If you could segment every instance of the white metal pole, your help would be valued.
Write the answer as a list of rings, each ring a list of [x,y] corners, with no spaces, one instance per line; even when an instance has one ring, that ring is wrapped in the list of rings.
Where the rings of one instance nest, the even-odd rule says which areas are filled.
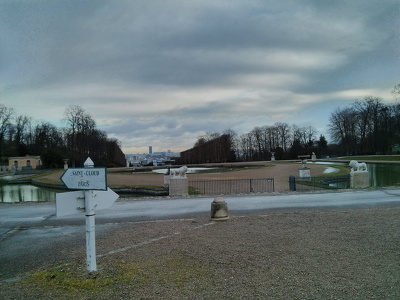
[[[87,271],[91,272],[93,271],[97,271],[95,240],[95,214],[93,198],[93,190],[85,191],[85,208],[86,214],[85,212],[86,218],[86,247],[87,267]],[[88,157],[84,164],[85,168],[89,168],[94,167],[93,161]]]
[[[91,272],[93,271],[97,271],[96,257],[95,232],[95,215],[93,199],[93,192],[94,191],[90,190],[85,192],[85,197],[86,219],[86,247],[87,267],[87,271]]]

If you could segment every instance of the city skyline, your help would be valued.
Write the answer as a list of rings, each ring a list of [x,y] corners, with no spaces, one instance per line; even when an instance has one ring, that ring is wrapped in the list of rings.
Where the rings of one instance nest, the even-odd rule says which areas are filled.
[[[277,122],[314,127],[329,139],[327,127],[330,114],[338,107],[343,107],[369,96],[381,98],[386,104],[395,101],[390,91],[400,82],[399,42],[400,38],[400,4],[399,0],[367,1],[362,0],[325,2],[317,1],[300,2],[292,0],[281,2],[269,0],[249,1],[134,1],[112,0],[94,1],[63,0],[23,1],[3,0],[0,4],[0,103],[15,109],[17,114],[31,116],[38,121],[45,121],[61,127],[64,110],[70,105],[79,105],[96,120],[98,128],[121,142],[124,153],[146,153],[149,146],[179,152],[192,148],[198,137],[208,132],[222,133],[229,128],[239,134],[247,133],[257,126],[272,125]]]

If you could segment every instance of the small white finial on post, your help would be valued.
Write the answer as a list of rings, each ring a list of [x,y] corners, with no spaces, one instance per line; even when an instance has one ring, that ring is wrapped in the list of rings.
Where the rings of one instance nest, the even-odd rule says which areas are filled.
[[[94,167],[94,163],[90,158],[89,156],[84,163],[84,167]]]

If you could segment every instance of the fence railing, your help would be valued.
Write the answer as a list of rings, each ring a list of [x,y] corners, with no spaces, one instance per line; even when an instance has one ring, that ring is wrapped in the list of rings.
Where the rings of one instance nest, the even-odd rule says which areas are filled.
[[[333,189],[348,188],[350,185],[350,175],[343,175],[341,176],[319,176],[308,178],[301,178],[293,176],[289,176],[289,187],[291,191],[305,191],[314,190]]]
[[[216,180],[189,180],[189,192],[192,194],[220,195],[231,194],[238,194],[261,193],[270,193],[274,192],[274,178],[256,178],[254,179],[238,179]]]

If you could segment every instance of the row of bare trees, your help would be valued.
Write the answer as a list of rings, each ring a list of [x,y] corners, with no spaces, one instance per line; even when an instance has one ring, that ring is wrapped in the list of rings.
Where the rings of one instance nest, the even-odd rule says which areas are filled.
[[[256,127],[248,133],[243,134],[236,139],[237,143],[236,150],[238,159],[243,161],[264,160],[269,160],[271,157],[271,153],[274,152],[277,159],[284,159],[297,158],[298,155],[305,154],[309,154],[314,151],[320,151],[314,146],[317,145],[326,146],[326,141],[324,136],[320,136],[320,144],[316,139],[317,130],[312,126],[301,127],[296,125],[290,125],[287,123],[278,122],[273,125],[268,125],[261,127]]]
[[[0,156],[5,160],[10,156],[41,155],[43,163],[46,167],[58,167],[63,165],[63,159],[68,159],[72,166],[82,166],[86,158],[90,156],[96,165],[102,166],[125,165],[125,157],[120,148],[119,142],[115,139],[108,138],[106,133],[96,128],[96,124],[92,117],[79,106],[70,106],[65,110],[64,119],[65,127],[60,129],[48,122],[33,122],[31,117],[15,114],[15,110],[0,103]]]
[[[269,160],[273,151],[277,159],[295,159],[299,155],[315,153],[319,155],[348,155],[371,154],[383,154],[392,153],[393,146],[400,145],[400,83],[392,89],[393,98],[398,101],[391,104],[384,104],[380,98],[368,96],[363,99],[354,101],[352,105],[342,108],[337,108],[331,115],[329,122],[329,130],[332,140],[330,146],[322,133],[317,140],[317,129],[311,126],[302,127],[279,122],[274,124],[255,128],[249,132],[238,136],[231,130],[227,130],[223,135],[228,135],[231,142],[228,150],[223,147],[214,147],[213,149],[223,149],[224,153],[235,153],[229,156],[230,160],[244,161]],[[221,134],[209,132],[199,137],[194,147],[185,153],[186,156],[195,155],[197,161],[203,162],[210,161],[209,157],[212,152],[205,145],[217,145]],[[203,151],[208,153],[200,153]]]
[[[305,154],[310,154],[314,152],[321,154],[322,151],[327,148],[327,142],[324,136],[320,136],[319,140],[316,140],[317,130],[311,126],[301,127],[278,122],[270,126],[256,127],[248,133],[243,134],[239,136],[232,130],[227,130],[221,135],[218,133],[208,133],[199,137],[193,148],[181,153],[181,159],[182,163],[198,163],[221,162],[270,160],[272,151],[277,159],[284,159],[297,158],[298,155]]]
[[[376,154],[387,154],[392,152],[392,147],[396,144],[400,144],[400,103],[384,104],[381,99],[374,97],[367,97],[362,100],[357,100],[349,106],[342,108],[338,108],[331,114],[329,127],[332,138],[340,147],[342,152],[347,155]]]
[[[236,160],[232,136],[231,134],[227,133],[220,135],[216,133],[212,133],[207,136],[200,137],[196,143],[194,147],[181,153],[181,157],[176,160],[176,163],[181,164],[189,164],[212,163],[218,163],[231,162]]]

